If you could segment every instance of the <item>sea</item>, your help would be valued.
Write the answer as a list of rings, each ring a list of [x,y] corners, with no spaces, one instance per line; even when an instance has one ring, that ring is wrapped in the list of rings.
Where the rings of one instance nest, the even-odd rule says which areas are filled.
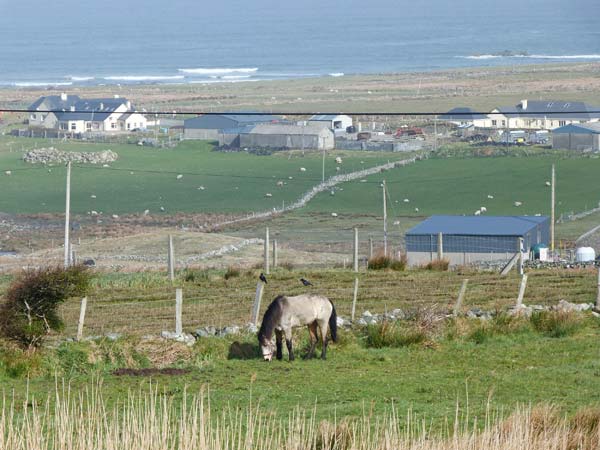
[[[469,67],[600,61],[600,0],[456,0],[452,2],[445,0],[299,0],[295,1],[275,0],[122,0],[104,3],[75,0],[31,1],[23,2],[0,0],[0,86],[8,87],[155,84],[233,83],[314,77],[341,77],[349,75],[431,71]]]

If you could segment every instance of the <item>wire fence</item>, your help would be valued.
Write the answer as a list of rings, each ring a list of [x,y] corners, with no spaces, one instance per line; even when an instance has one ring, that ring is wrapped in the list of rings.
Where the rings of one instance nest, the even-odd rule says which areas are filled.
[[[304,272],[279,270],[268,276],[259,317],[263,314],[270,302],[279,294],[296,295],[307,292],[326,296],[333,302],[340,316],[350,318],[352,307],[354,278],[358,278],[357,319],[365,311],[380,314],[399,308],[406,312],[432,307],[442,313],[451,311],[456,301],[463,280],[468,277],[469,283],[463,306],[465,311],[472,308],[495,309],[503,310],[516,303],[521,279],[515,274],[505,277],[492,273],[429,272],[425,271],[391,272],[362,271],[358,273],[347,270]],[[175,329],[175,285],[183,288],[183,327],[185,332],[192,332],[198,328],[210,326],[218,329],[228,326],[244,326],[250,322],[255,295],[258,271],[250,271],[229,279],[217,277],[199,282],[186,282],[178,278],[172,287],[164,284],[159,286],[116,288],[110,284],[97,288],[88,298],[85,328],[85,336],[101,336],[111,332],[132,335],[157,334]],[[596,272],[592,270],[579,270],[571,272],[539,271],[530,273],[524,303],[546,305],[555,304],[562,299],[577,303],[593,302],[596,295]],[[61,313],[66,325],[65,334],[76,335],[80,304],[76,298],[61,306]],[[303,276],[309,278],[315,286],[305,287],[297,280]]]

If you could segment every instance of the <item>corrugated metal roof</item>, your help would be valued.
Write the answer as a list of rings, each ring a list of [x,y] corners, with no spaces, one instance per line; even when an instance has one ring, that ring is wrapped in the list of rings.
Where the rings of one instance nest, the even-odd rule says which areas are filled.
[[[537,226],[549,220],[548,216],[459,216],[438,215],[430,217],[408,231],[405,235],[436,235],[439,233],[451,235],[505,236],[521,236]]]
[[[571,124],[561,127],[557,128],[552,131],[553,134],[600,134],[600,122],[592,122],[594,123],[578,124]]]

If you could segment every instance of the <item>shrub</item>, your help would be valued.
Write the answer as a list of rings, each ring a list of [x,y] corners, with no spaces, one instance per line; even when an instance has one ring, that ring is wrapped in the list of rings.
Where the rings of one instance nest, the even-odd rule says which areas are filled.
[[[426,340],[426,333],[416,327],[402,327],[395,323],[385,321],[379,324],[368,325],[366,328],[366,345],[371,348],[398,347],[402,347],[414,344],[420,343]]]
[[[378,270],[390,269],[396,271],[404,271],[407,265],[407,261],[404,255],[399,259],[392,258],[383,254],[378,254],[368,260],[368,265],[369,269]]]
[[[58,267],[24,271],[10,286],[6,294],[6,300],[0,308],[0,332],[4,337],[17,343],[23,348],[33,350],[41,345],[45,336],[51,332],[61,330],[63,325],[57,311],[58,306],[68,298],[75,296],[84,296],[89,288],[91,277],[85,266],[79,265],[65,269]]]
[[[434,271],[447,271],[449,267],[449,260],[443,259],[437,259],[430,262],[423,266],[424,269]]]
[[[183,273],[182,277],[185,282],[196,282],[207,281],[209,278],[209,271],[205,269],[203,270],[197,270],[186,268]]]
[[[227,270],[224,275],[224,279],[227,280],[231,278],[239,277],[241,272],[239,271],[241,270],[237,267],[230,266]]]
[[[558,338],[572,335],[581,325],[581,317],[571,312],[557,311],[539,311],[541,312],[536,312],[531,315],[530,322],[535,330],[549,337]]]

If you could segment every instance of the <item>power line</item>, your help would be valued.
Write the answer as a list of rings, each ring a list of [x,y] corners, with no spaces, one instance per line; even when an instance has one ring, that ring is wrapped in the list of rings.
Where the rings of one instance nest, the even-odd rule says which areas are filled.
[[[306,111],[302,112],[296,111],[289,112],[281,111],[276,112],[270,111],[256,112],[220,111],[222,112],[208,111],[136,111],[137,113],[145,115],[166,115],[170,116],[183,115],[227,115],[250,116],[275,115],[284,116],[323,115],[350,115],[373,116],[440,116],[449,115],[454,116],[487,115],[494,114],[508,116],[538,116],[541,118],[545,116],[553,116],[583,114],[600,114],[600,109],[593,110],[561,111],[540,111],[514,112],[501,112],[495,113],[487,111],[451,112],[434,112],[430,111],[422,112],[413,111],[399,112],[369,111]],[[33,112],[38,113],[85,114],[101,113],[104,111],[48,109],[44,110],[24,109],[0,108],[0,112],[7,113],[28,113]]]

